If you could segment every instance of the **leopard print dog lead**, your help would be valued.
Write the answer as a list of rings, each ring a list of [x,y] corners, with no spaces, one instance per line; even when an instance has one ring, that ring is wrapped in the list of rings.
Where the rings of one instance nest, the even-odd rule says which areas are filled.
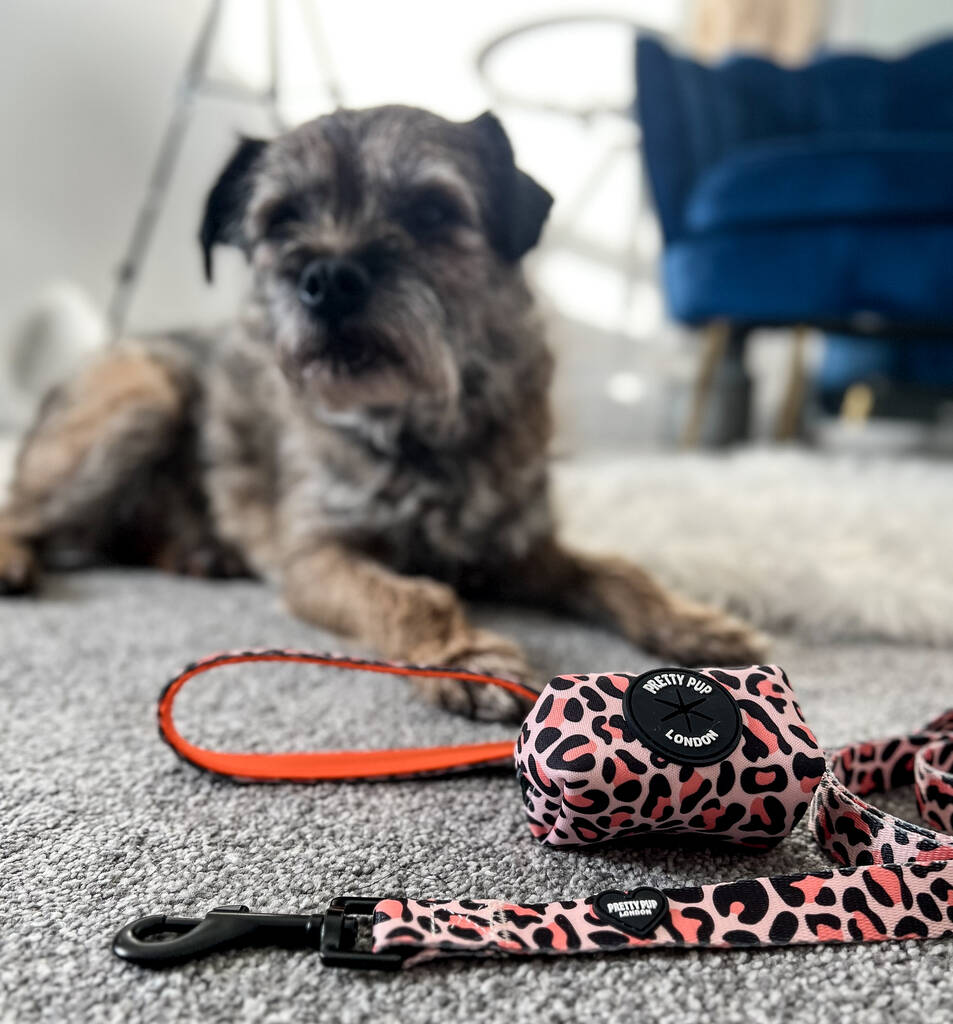
[[[818,844],[840,867],[834,870],[659,890],[644,885],[628,892],[612,891],[580,899],[543,903],[387,899],[377,904],[373,931],[375,952],[404,951],[405,967],[441,956],[474,956],[589,953],[664,947],[740,948],[938,938],[953,936],[953,802],[953,710],[912,735],[846,746],[834,753],[815,792],[809,815]],[[894,817],[868,802],[868,795],[913,783],[920,812],[939,831]]]
[[[697,886],[658,889],[647,885],[547,903],[474,900],[338,897],[324,915],[255,915],[243,907],[218,908],[202,920],[156,917],[144,918],[120,931],[113,948],[123,958],[156,967],[224,947],[271,941],[319,947],[324,963],[365,967],[408,967],[440,957],[527,956],[641,950],[661,947],[740,948],[941,938],[953,935],[953,711],[949,711],[916,734],[845,746],[831,755],[818,780],[807,816],[820,847],[839,865],[836,869]],[[536,695],[512,681],[445,669],[420,668],[298,651],[269,650],[219,654],[192,664],[167,686],[159,702],[160,734],[182,758],[206,770],[245,780],[297,780],[383,778],[452,771],[505,763],[513,756],[513,742],[384,751],[309,752],[294,754],[227,753],[208,750],[186,741],[176,729],[172,716],[174,699],[188,680],[214,667],[252,661],[292,661],[395,674],[452,676],[476,685],[498,685],[530,700]],[[780,696],[787,679],[777,668],[703,671],[702,677],[729,687],[730,677],[769,698]],[[872,794],[913,783],[925,826],[905,821],[876,808],[868,799]],[[372,948],[357,951],[357,917],[372,918]],[[151,929],[183,933],[167,943],[144,941]],[[626,736],[624,723],[617,729],[604,723],[606,734]],[[804,727],[805,743],[814,738]],[[603,692],[620,685],[616,678]]]

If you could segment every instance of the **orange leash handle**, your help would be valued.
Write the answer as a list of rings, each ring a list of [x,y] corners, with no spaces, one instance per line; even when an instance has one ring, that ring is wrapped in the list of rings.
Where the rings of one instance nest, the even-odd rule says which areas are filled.
[[[303,782],[401,777],[489,766],[512,762],[515,740],[433,747],[269,753],[218,751],[199,746],[186,740],[174,725],[173,710],[176,697],[190,680],[201,674],[222,666],[258,662],[293,662],[393,675],[448,678],[481,684],[498,686],[534,703],[538,693],[518,683],[498,677],[449,668],[421,667],[294,650],[250,650],[211,655],[191,664],[167,684],[159,698],[157,711],[160,735],[180,757],[197,767],[216,774],[247,781],[290,781]]]

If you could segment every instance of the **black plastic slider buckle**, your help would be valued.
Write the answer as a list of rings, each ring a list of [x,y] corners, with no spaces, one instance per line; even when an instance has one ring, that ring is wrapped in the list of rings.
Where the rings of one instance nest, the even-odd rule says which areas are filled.
[[[129,923],[116,934],[112,948],[118,957],[144,967],[161,968],[184,963],[217,951],[258,946],[275,946],[288,949],[316,948],[324,965],[365,969],[398,970],[406,957],[401,953],[375,953],[369,948],[357,948],[360,940],[358,918],[370,917],[381,898],[340,896],[333,899],[324,914],[299,915],[252,913],[247,906],[226,906],[214,908],[203,918],[183,918],[164,915],[146,916]]]
[[[362,969],[399,970],[410,952],[373,953],[371,949],[357,949],[358,930],[355,918],[372,917],[376,906],[383,898],[338,896],[332,899],[325,912],[319,947],[321,960],[324,965]]]

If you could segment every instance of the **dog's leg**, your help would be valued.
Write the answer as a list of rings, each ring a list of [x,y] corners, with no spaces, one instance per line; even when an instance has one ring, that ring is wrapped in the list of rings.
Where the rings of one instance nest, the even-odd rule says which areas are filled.
[[[31,592],[35,587],[38,570],[37,559],[31,546],[18,540],[13,533],[12,523],[4,523],[4,517],[0,517],[0,596],[18,595]]]
[[[571,552],[552,539],[540,544],[526,560],[512,567],[502,595],[568,612],[613,629],[650,652],[683,665],[733,665],[763,662],[768,641],[751,627],[728,614],[670,593],[643,569],[621,558],[589,556]]]
[[[390,658],[422,665],[450,666],[526,682],[530,672],[522,652],[513,643],[489,631],[474,628],[467,620],[461,604],[452,588],[425,577],[403,577],[363,554],[336,544],[327,544],[291,560],[284,572],[284,593],[291,610],[316,625],[357,637]],[[525,706],[515,697],[500,688],[448,679],[411,679],[422,695],[454,712],[486,719],[515,718],[525,711]]]
[[[37,580],[38,552],[50,538],[63,537],[94,554],[109,527],[108,510],[133,475],[170,448],[183,409],[182,383],[146,351],[131,347],[119,349],[100,359],[74,380],[53,391],[46,401],[19,454],[7,507],[0,511],[0,593],[22,593],[32,589]]]

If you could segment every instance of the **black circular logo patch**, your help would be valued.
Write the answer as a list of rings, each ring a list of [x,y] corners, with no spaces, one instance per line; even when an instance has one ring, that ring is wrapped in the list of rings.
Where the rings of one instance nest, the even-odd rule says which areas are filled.
[[[741,736],[741,715],[735,699],[721,684],[699,673],[684,669],[664,668],[646,672],[633,681],[626,691],[623,703],[625,718],[643,743],[655,753],[676,763],[700,766],[711,765],[724,759],[737,745]]]

